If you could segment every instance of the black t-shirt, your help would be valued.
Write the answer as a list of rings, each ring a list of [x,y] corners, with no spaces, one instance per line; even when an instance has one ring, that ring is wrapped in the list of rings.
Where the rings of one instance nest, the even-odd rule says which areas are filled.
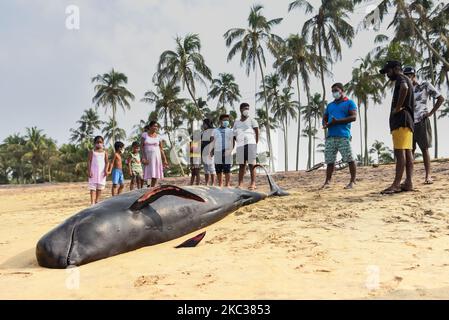
[[[409,127],[413,132],[414,128],[414,116],[415,102],[413,89],[413,85],[411,81],[407,76],[400,74],[395,82],[395,86],[393,96],[389,121],[390,127],[390,132],[401,127]],[[399,97],[400,88],[403,83],[407,84],[408,88],[406,96],[403,107],[404,109],[397,114],[393,114]]]

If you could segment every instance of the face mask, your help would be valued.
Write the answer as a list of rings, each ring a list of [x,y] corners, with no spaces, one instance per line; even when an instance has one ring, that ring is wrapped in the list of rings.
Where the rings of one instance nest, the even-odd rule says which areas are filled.
[[[341,93],[338,91],[334,92],[332,92],[334,98],[338,100],[339,99],[341,98]]]
[[[223,121],[223,127],[227,128],[229,125],[229,121]]]
[[[249,115],[249,110],[244,110],[242,113],[242,114],[244,117],[248,117]]]

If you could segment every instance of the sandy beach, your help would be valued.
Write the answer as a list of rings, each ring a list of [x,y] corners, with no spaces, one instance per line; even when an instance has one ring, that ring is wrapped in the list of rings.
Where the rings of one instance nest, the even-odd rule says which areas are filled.
[[[38,267],[35,257],[35,246],[40,237],[70,216],[89,205],[87,184],[82,183],[0,188],[0,299],[380,299],[449,299],[449,161],[433,162],[434,185],[423,185],[423,166],[420,162],[415,168],[415,191],[393,195],[379,195],[380,191],[393,180],[394,165],[360,168],[355,190],[343,190],[348,178],[347,169],[336,173],[332,188],[324,191],[318,189],[323,181],[324,171],[279,173],[274,176],[278,183],[292,194],[284,198],[271,198],[240,209],[217,223],[206,228],[207,235],[197,248],[173,249],[193,234],[159,245],[144,248],[68,270],[54,270]],[[182,185],[187,182],[188,177],[163,181]],[[266,180],[259,176],[260,190],[267,190]]]

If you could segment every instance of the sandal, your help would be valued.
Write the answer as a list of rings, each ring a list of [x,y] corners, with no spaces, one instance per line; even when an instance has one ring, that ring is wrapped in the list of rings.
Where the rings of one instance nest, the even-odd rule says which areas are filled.
[[[425,180],[424,184],[426,185],[430,185],[433,184],[433,181],[429,179]]]
[[[402,188],[398,189],[395,189],[391,187],[389,187],[387,188],[382,191],[381,190],[381,194],[389,194],[400,193],[405,190],[402,190]]]

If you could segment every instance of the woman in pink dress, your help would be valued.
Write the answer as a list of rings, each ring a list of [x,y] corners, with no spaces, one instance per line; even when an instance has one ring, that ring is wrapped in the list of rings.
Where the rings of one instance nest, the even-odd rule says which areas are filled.
[[[142,135],[142,149],[143,151],[142,162],[144,165],[144,180],[146,180],[148,186],[154,187],[156,184],[158,179],[162,179],[164,176],[163,171],[164,167],[167,167],[168,165],[167,159],[163,150],[162,141],[157,133],[158,129],[158,125],[156,121],[151,121],[148,128],[148,131]]]

